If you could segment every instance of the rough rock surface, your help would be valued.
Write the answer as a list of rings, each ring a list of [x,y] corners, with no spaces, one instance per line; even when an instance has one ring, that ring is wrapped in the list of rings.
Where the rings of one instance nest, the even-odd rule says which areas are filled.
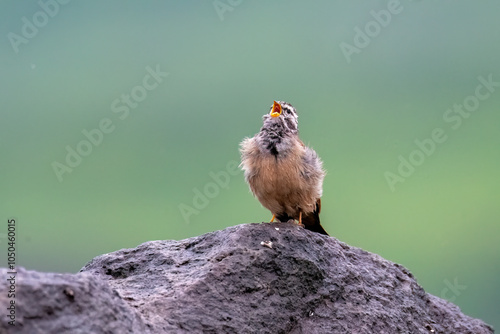
[[[275,333],[374,333],[381,334],[412,333],[493,333],[493,329],[481,321],[464,315],[455,305],[427,293],[420,287],[407,269],[368,252],[347,245],[332,237],[323,236],[286,223],[240,225],[181,241],[150,241],[131,249],[126,249],[96,257],[83,268],[79,274],[47,274],[25,271],[19,271],[18,321],[22,326],[13,331],[7,327],[5,316],[0,321],[0,334],[9,329],[13,333]],[[1,282],[0,304],[5,305],[4,283]],[[67,288],[74,292],[73,297],[68,296]],[[5,277],[5,270],[0,273]]]
[[[11,276],[6,269],[0,268],[0,275],[2,281],[0,285],[0,302],[1,308],[0,333],[46,334],[50,333],[77,334],[102,333],[146,333],[147,329],[139,315],[104,281],[88,273],[70,274],[44,273],[33,271],[27,271],[22,268],[17,269],[15,299],[8,298],[6,285],[3,278]],[[16,312],[15,327],[9,325],[5,306],[10,304],[10,300],[15,300]]]

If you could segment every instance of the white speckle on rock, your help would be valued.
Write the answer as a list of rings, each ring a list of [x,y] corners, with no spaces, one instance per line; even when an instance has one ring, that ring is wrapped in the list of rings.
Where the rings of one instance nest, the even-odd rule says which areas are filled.
[[[261,243],[261,245],[269,248],[272,249],[272,247],[273,243],[270,241],[261,241],[260,245]]]

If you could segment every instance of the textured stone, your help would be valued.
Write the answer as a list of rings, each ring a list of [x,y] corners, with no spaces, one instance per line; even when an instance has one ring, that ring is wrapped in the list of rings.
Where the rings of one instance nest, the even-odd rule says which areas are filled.
[[[66,334],[115,333],[147,333],[147,328],[136,312],[121,298],[117,292],[112,290],[106,282],[88,273],[72,274],[42,273],[18,268],[16,278],[16,294],[15,298],[16,312],[15,326],[9,325],[4,306],[13,300],[7,297],[7,290],[3,278],[0,284],[0,304],[2,308],[0,323],[0,333],[31,334],[45,334],[49,333]],[[6,269],[0,268],[0,277],[4,278],[9,276]]]
[[[195,333],[329,333],[412,333],[493,333],[493,329],[481,321],[464,315],[455,305],[426,293],[408,270],[377,255],[347,245],[334,238],[308,231],[288,223],[240,225],[181,241],[150,241],[131,249],[126,249],[96,257],[83,268],[81,273],[75,275],[20,273],[20,277],[29,276],[22,284],[28,291],[18,299],[26,311],[29,305],[36,305],[34,315],[23,319],[26,329],[51,323],[94,326],[87,333]],[[76,292],[72,302],[62,291],[68,286]],[[36,291],[42,291],[36,298],[29,296]],[[21,333],[43,333],[34,330]],[[54,309],[51,313],[42,313],[47,309]],[[46,333],[67,333],[59,330]]]

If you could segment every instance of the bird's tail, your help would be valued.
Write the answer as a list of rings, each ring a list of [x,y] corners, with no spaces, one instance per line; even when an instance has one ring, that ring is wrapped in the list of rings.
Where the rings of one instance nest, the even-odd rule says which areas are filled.
[[[302,222],[305,228],[306,229],[325,235],[329,235],[324,229],[320,223],[319,212],[320,214],[321,208],[321,201],[319,198],[316,204],[316,208],[313,212],[306,215],[302,217]]]

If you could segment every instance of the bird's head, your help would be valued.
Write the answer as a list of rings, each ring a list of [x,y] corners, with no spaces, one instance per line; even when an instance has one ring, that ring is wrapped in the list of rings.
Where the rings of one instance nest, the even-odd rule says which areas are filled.
[[[298,115],[295,108],[290,104],[286,102],[282,101],[275,101],[271,107],[270,112],[263,116],[263,128],[272,129],[277,127],[282,129],[286,133],[290,133],[296,134],[298,131]]]

